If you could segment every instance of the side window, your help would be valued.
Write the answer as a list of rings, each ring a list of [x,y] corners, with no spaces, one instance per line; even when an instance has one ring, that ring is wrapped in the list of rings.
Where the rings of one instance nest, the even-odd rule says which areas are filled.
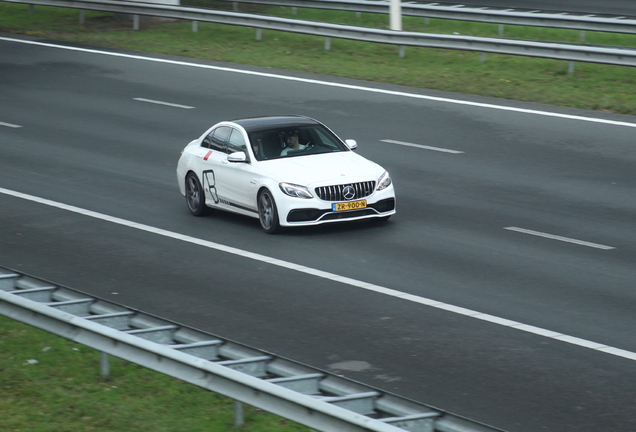
[[[230,133],[232,129],[229,127],[223,126],[215,129],[203,140],[202,145],[203,147],[207,147],[213,150],[221,151],[225,151],[227,141]]]
[[[232,129],[229,127],[223,126],[214,130],[212,134],[213,134],[211,142],[210,148],[214,150],[225,151],[227,141]]]
[[[241,132],[236,129],[232,129],[232,132],[229,139],[227,150],[228,154],[235,152],[243,151],[247,154],[246,143]]]
[[[201,144],[201,147],[210,148],[212,139],[212,136],[213,132],[210,132],[203,140]]]

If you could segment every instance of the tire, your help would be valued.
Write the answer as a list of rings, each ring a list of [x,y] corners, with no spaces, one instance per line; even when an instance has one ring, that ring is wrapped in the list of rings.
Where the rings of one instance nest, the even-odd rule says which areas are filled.
[[[205,203],[205,195],[200,182],[194,173],[190,173],[186,176],[185,183],[185,195],[187,206],[191,214],[195,216],[203,216],[208,212],[208,208]]]
[[[258,206],[259,220],[262,228],[266,233],[271,234],[279,231],[280,227],[277,210],[274,198],[269,190],[265,189],[258,196]]]

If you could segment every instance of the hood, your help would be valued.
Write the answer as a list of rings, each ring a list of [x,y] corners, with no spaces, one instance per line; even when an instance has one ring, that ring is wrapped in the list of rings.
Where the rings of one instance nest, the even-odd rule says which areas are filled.
[[[306,186],[315,185],[339,184],[362,181],[377,180],[385,170],[375,163],[351,151],[344,152],[330,153],[299,156],[263,161],[259,162],[259,168],[265,171],[271,176],[282,182],[287,182]]]

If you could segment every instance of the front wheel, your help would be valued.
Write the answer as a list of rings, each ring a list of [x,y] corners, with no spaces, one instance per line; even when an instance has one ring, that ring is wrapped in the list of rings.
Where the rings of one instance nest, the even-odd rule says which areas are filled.
[[[185,185],[185,196],[187,205],[190,212],[195,216],[202,216],[206,214],[208,208],[205,203],[205,197],[203,189],[197,177],[194,173],[190,173],[186,176]]]
[[[280,227],[276,205],[273,196],[269,190],[263,190],[258,197],[258,206],[259,218],[262,229],[268,234],[272,234],[278,231]]]

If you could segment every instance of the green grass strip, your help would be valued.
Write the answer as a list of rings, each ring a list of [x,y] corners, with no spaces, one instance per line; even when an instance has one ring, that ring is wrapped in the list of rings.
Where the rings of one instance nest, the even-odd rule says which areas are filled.
[[[244,432],[310,432],[308,428],[246,405],[244,407],[244,425],[241,429],[234,426],[234,401],[181,381],[111,356],[110,361],[111,376],[108,380],[100,378],[100,354],[95,350],[4,317],[0,317],[0,430],[7,432],[86,432],[141,431],[156,432],[225,432],[234,430]]]

